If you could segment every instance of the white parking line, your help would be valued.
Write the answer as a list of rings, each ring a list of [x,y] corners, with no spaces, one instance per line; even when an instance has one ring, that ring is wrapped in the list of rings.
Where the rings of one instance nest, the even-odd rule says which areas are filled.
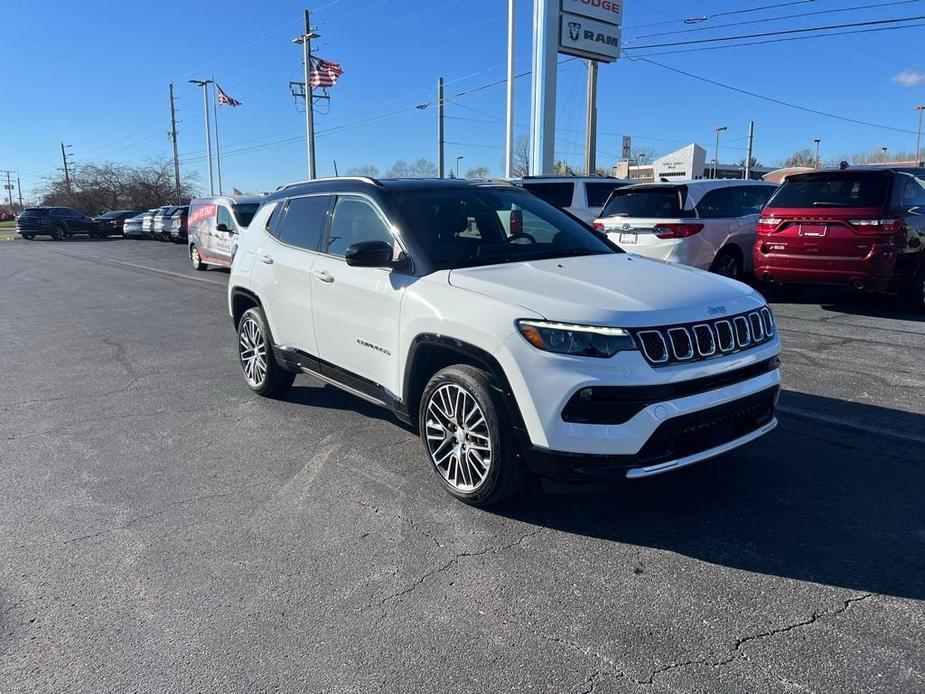
[[[97,260],[108,263],[113,263],[142,270],[153,272],[183,279],[211,284],[223,287],[227,287],[227,282],[220,282],[204,278],[172,271],[155,268],[149,266],[127,262],[109,258],[94,258]]]
[[[898,432],[882,427],[861,424],[849,419],[823,414],[785,405],[778,405],[776,409],[780,413],[796,416],[808,419],[850,428],[867,433],[913,443],[925,444],[925,437],[912,434]]]

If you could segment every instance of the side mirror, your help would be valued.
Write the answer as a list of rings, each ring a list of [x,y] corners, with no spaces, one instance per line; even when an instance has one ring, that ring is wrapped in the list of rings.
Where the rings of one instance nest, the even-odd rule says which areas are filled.
[[[393,249],[392,245],[384,241],[379,240],[375,241],[366,241],[355,243],[349,246],[346,252],[345,257],[348,266],[381,268],[380,267],[392,267]]]
[[[225,223],[221,223],[217,224],[216,229],[218,231],[227,233],[231,233],[231,231]]]

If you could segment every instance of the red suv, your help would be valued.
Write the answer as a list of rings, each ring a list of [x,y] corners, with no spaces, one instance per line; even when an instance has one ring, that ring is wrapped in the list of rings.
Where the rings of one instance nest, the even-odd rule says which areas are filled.
[[[839,169],[814,171],[789,177],[768,202],[757,224],[757,238],[753,255],[756,278],[782,284],[839,284],[877,291],[889,290],[910,294],[921,307],[925,303],[925,168],[886,166],[844,166]]]

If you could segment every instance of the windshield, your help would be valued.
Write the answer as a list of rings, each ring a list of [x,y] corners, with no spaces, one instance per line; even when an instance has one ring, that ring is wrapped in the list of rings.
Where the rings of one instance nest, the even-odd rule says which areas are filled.
[[[602,217],[620,216],[627,217],[656,218],[674,218],[683,216],[684,187],[660,186],[648,188],[624,188],[615,190],[601,212]]]
[[[621,252],[601,239],[579,222],[539,199],[518,189],[471,188],[458,190],[426,190],[401,192],[395,195],[395,204],[406,231],[424,250],[437,269],[447,269],[581,255],[607,254]]]
[[[249,225],[259,207],[259,203],[244,203],[242,204],[235,204],[232,208],[236,219],[240,227],[245,227]]]
[[[890,179],[887,175],[858,172],[846,172],[795,178],[785,181],[774,197],[768,202],[768,207],[780,208],[881,208],[886,201]]]

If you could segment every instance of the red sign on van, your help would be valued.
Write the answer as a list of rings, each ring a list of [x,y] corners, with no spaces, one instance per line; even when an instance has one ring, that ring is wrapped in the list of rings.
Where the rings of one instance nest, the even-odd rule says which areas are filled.
[[[189,214],[188,226],[192,227],[207,219],[216,217],[217,209],[216,204],[195,205]]]

